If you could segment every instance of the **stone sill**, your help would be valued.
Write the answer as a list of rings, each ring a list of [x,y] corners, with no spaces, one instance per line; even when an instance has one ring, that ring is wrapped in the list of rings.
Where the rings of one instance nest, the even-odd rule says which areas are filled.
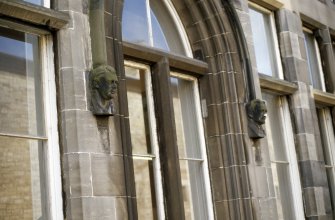
[[[0,18],[4,18],[17,19],[25,22],[34,24],[42,26],[52,30],[59,29],[63,28],[70,20],[70,16],[65,13],[56,11],[51,9],[21,1],[13,0],[0,0]]]
[[[314,99],[316,103],[317,104],[322,106],[327,107],[335,106],[335,94],[325,92],[315,89],[313,89],[313,93]]]
[[[279,95],[289,95],[294,93],[298,88],[296,84],[283,80],[268,76],[263,74],[259,74],[259,77],[260,85],[262,89],[270,91]]]

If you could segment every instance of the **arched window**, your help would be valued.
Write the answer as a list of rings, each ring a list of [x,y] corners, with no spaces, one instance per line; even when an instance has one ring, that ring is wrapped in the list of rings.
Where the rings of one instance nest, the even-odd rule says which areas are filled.
[[[159,2],[154,0],[125,0],[124,5],[122,24],[122,32],[123,40],[126,41],[138,44],[157,48],[174,53],[187,56],[191,56],[189,43],[184,30],[177,14],[173,7],[172,3],[168,1]]]
[[[125,60],[125,69],[131,141],[134,169],[138,218],[143,220],[154,219],[214,219],[205,142],[198,86],[198,79],[207,69],[207,64],[197,60],[191,59],[192,55],[186,34],[171,2],[154,0],[125,0],[122,21],[122,29]]]

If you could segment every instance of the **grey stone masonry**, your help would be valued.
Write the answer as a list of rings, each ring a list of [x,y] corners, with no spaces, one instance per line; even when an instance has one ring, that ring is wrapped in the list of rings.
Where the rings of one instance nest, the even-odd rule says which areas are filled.
[[[286,9],[280,9],[277,13],[277,18],[279,29],[280,48],[283,64],[284,75],[286,80],[294,82],[298,85],[298,89],[290,98],[290,107],[294,129],[298,162],[300,172],[305,212],[306,219],[333,219],[331,203],[329,196],[329,190],[327,186],[327,177],[325,169],[322,149],[315,104],[312,95],[312,87],[309,85],[307,60],[301,21],[300,16]]]
[[[262,139],[254,141],[250,141],[250,139],[246,139],[246,152],[248,160],[248,175],[250,183],[250,188],[254,218],[259,220],[278,219],[276,201],[272,179],[272,172],[269,157],[269,153],[266,139]],[[249,52],[250,59],[252,67],[253,80],[254,80],[256,96],[261,99],[261,92],[258,73],[257,69],[255,52],[251,27],[248,9],[248,0],[235,0],[234,2],[236,10],[240,20],[245,36]]]
[[[128,219],[123,158],[121,144],[120,124],[118,117],[95,117],[90,110],[90,95],[87,88],[88,72],[92,67],[92,63],[88,0],[57,0],[54,5],[56,10],[67,13],[71,19],[68,26],[57,32],[56,51],[58,102],[60,140],[62,156],[62,168],[65,211],[65,218],[69,220],[80,219],[106,219],[117,220]]]

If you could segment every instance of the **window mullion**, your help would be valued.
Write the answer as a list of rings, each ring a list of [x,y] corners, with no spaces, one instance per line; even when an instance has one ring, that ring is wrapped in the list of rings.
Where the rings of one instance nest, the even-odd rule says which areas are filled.
[[[153,66],[153,86],[155,97],[156,110],[157,120],[157,127],[159,139],[160,153],[160,157],[162,164],[162,168],[164,183],[164,192],[166,200],[166,209],[167,219],[178,219],[182,220],[185,219],[184,211],[182,187],[180,169],[178,155],[176,129],[174,119],[172,96],[170,81],[170,71],[168,58],[164,57]]]

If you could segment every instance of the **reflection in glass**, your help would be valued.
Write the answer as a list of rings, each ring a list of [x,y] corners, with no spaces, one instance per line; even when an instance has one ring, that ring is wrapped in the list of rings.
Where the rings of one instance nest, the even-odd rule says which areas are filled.
[[[263,93],[262,96],[267,102],[268,116],[266,122],[266,131],[271,163],[273,178],[273,182],[275,187],[275,191],[277,204],[277,209],[280,219],[294,219],[293,201],[292,194],[290,175],[289,168],[289,162],[287,156],[285,137],[283,125],[283,121],[281,115],[280,97],[268,94]]]
[[[281,114],[280,110],[281,106],[280,105],[280,101],[278,97],[268,94],[263,93],[263,98],[266,100],[268,112],[268,116],[267,119],[269,123],[270,128],[269,133],[272,137],[268,139],[269,146],[271,147],[270,155],[272,160],[275,161],[288,161],[287,156],[286,148],[283,146],[285,146],[285,142],[282,125],[277,122],[281,122],[280,114]]]
[[[262,13],[254,9],[249,8],[249,12],[251,23],[253,38],[254,45],[258,72],[264,74],[271,76],[278,76],[277,69],[276,71],[275,64],[276,66],[274,52],[275,54],[272,38],[271,25],[270,20],[270,16],[264,13]]]
[[[147,220],[156,219],[157,213],[157,209],[155,201],[154,177],[153,174],[153,165],[151,160],[139,159],[134,158],[134,169],[136,189],[136,195],[138,215],[138,219],[143,220]]]
[[[171,82],[176,129],[177,137],[178,150],[180,162],[180,169],[182,181],[184,203],[185,215],[185,219],[192,220],[201,219],[208,219],[208,212],[203,167],[204,161],[201,152],[200,134],[197,123],[198,119],[196,110],[195,89],[195,79],[186,79],[174,77],[171,77]]]
[[[195,104],[194,81],[187,80],[174,77],[171,77],[171,83],[173,99],[174,111],[176,127],[177,138],[179,154],[179,158],[193,158],[202,159],[201,153],[201,149],[199,139],[199,134],[197,122],[198,119],[197,116]]]
[[[43,6],[44,2],[43,0],[24,0],[22,1],[28,2],[34,4]]]
[[[122,34],[123,40],[135,43],[144,45],[151,46],[150,37],[149,25],[147,5],[145,0],[124,0],[124,6],[122,18]]]
[[[316,50],[316,45],[314,36],[310,33],[304,32],[305,42],[305,44],[307,52],[307,56],[309,71],[310,80],[313,87],[317,89],[322,89],[322,83],[321,78],[323,73],[322,73],[320,68],[319,67],[318,59],[316,54],[320,52]]]
[[[43,106],[42,102],[43,98],[42,91],[40,66],[39,59],[39,40],[37,36],[21,32],[0,27],[0,95],[0,132],[9,133],[29,135],[44,135]]]
[[[124,0],[124,8],[122,18],[122,34],[123,40],[134,43],[153,47],[183,55],[186,55],[185,48],[181,38],[181,34],[177,27],[176,23],[171,15],[171,14],[165,3],[157,0]]]
[[[151,16],[151,20],[153,36],[153,47],[159,48],[164,50],[168,51],[170,50],[167,43],[165,36],[161,27],[155,15],[152,10],[150,10]]]
[[[141,70],[130,67],[125,67],[125,69],[127,80],[127,92],[129,107],[129,116],[131,136],[132,144],[132,148],[133,154],[144,154],[151,153],[150,135],[148,118],[147,97],[145,83],[145,73]]]
[[[32,220],[47,219],[44,215],[42,206],[45,193],[42,189],[44,189],[41,174],[43,171],[42,151],[43,147],[41,141],[33,140],[29,140],[14,138],[2,137],[0,136],[0,199],[0,219],[34,219]]]
[[[125,66],[127,89],[129,116],[130,129],[132,148],[134,169],[136,190],[136,194],[138,214],[138,219],[143,220],[157,219],[157,210],[155,190],[155,179],[154,166],[157,170],[157,164],[155,152],[152,152],[152,144],[150,131],[151,131],[149,119],[150,106],[149,105],[150,94],[149,90],[151,89],[150,82],[150,75],[144,71],[133,67]]]

